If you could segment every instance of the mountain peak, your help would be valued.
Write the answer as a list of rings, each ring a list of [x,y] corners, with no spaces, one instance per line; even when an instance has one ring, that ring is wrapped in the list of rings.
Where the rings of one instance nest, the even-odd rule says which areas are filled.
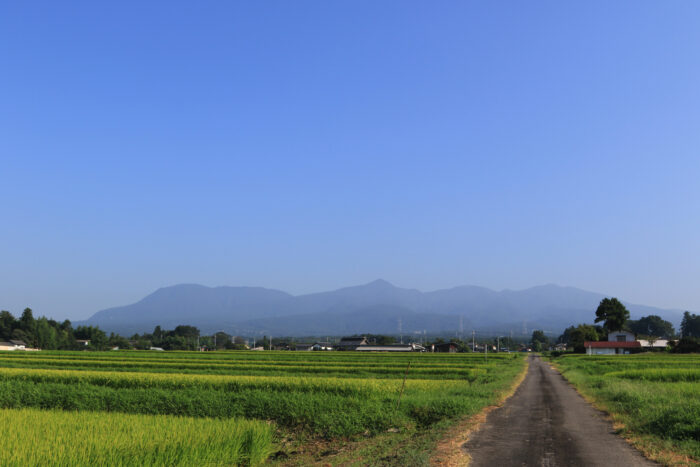
[[[396,286],[385,280],[380,278],[365,284],[366,287],[381,288],[396,288]]]

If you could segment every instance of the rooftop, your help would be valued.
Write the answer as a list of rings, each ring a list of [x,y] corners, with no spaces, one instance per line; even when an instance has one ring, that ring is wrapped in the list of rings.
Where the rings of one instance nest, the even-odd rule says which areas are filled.
[[[613,341],[585,341],[584,347],[589,348],[640,348],[641,346],[640,342],[636,341],[619,342]]]

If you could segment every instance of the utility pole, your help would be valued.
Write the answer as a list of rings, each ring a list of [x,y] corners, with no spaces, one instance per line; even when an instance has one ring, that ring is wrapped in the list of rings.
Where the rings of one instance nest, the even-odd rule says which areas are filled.
[[[475,332],[476,331],[472,330],[472,350],[474,353],[475,349]]]
[[[272,344],[271,342],[272,340],[272,336],[270,336],[269,339],[269,349],[271,352],[271,348]]]
[[[498,336],[497,339],[497,352],[500,352],[500,336]]]
[[[400,317],[398,320],[398,329],[400,336],[400,343],[403,344],[402,327],[402,321]]]
[[[487,341],[484,346],[485,350],[485,362],[487,362],[487,357],[488,345],[488,341]]]

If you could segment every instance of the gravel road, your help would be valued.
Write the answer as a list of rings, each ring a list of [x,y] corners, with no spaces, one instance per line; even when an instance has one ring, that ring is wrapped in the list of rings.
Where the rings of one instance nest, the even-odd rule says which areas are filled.
[[[650,466],[658,465],[646,459],[615,433],[610,422],[605,419],[604,414],[587,403],[558,372],[545,363],[537,356],[530,356],[530,366],[525,379],[516,392],[502,407],[490,413],[485,423],[462,447],[472,458],[470,467],[493,466]]]

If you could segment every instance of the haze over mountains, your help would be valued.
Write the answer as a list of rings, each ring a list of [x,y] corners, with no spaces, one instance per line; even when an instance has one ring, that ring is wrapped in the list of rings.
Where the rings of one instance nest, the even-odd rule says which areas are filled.
[[[220,330],[237,335],[317,336],[362,333],[399,334],[399,322],[404,336],[424,331],[431,333],[455,333],[462,329],[466,334],[474,329],[484,332],[526,334],[536,328],[557,333],[572,324],[593,321],[595,309],[604,295],[571,287],[544,285],[518,291],[497,291],[475,286],[464,286],[429,292],[400,288],[384,280],[377,280],[367,284],[326,292],[295,296],[281,291],[257,287],[208,287],[191,283],[162,288],[133,304],[99,311],[87,320],[76,324],[96,325],[107,331],[127,335],[152,331],[156,324],[169,330],[180,324],[196,325],[204,334]],[[683,312],[626,303],[633,319],[655,313],[677,326]]]

